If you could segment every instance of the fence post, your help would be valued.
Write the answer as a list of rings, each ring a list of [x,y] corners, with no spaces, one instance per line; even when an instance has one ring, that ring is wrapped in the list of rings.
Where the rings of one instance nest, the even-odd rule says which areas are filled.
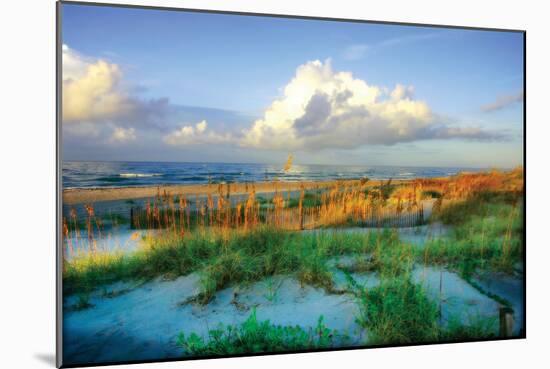
[[[511,337],[513,333],[514,320],[513,315],[513,310],[508,307],[501,307],[499,310],[500,329],[499,332],[500,337]]]

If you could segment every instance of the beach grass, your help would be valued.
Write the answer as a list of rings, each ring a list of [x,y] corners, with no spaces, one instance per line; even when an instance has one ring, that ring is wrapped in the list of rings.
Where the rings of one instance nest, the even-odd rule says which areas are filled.
[[[139,219],[140,227],[145,229],[138,249],[128,253],[91,250],[63,260],[63,295],[76,294],[75,310],[92,308],[90,293],[118,281],[145,281],[160,277],[172,279],[194,273],[198,273],[199,287],[197,294],[178,304],[208,304],[220,290],[233,286],[271,280],[275,276],[290,276],[301,284],[321,288],[328,294],[346,294],[353,298],[359,312],[355,320],[366,333],[365,341],[356,344],[377,345],[464,341],[495,337],[498,331],[497,319],[482,317],[468,322],[452,317],[443,322],[441,307],[412,276],[417,265],[436,265],[458,273],[475,287],[471,277],[480,271],[513,272],[524,256],[523,171],[515,170],[508,173],[495,171],[477,174],[462,174],[449,179],[419,180],[404,184],[381,181],[379,185],[356,183],[352,186],[338,182],[335,186],[307,192],[301,189],[298,197],[291,197],[289,193],[275,192],[270,199],[256,196],[252,189],[245,201],[231,202],[220,185],[217,199],[211,196],[196,201],[193,210],[184,196],[159,195]],[[327,328],[321,315],[316,327],[284,326],[258,320],[255,309],[241,325],[217,325],[204,337],[195,333],[178,335],[177,342],[184,354],[197,357],[321,349],[344,345],[348,336]],[[385,208],[398,215],[421,207],[424,199],[434,202],[431,222],[440,222],[450,227],[450,235],[428,239],[421,247],[400,239],[398,229],[389,227],[363,232],[345,231],[346,227],[355,226]],[[66,223],[67,231],[72,222],[78,227],[89,230],[103,222],[94,217],[93,207],[87,206],[88,216],[80,225],[71,216]],[[357,283],[352,275],[371,272],[379,282],[368,288]],[[303,214],[316,218],[311,230],[303,231]],[[335,272],[344,272],[349,282],[343,287],[335,282]],[[268,286],[268,301],[276,300],[275,292]]]
[[[524,250],[523,205],[523,197],[516,193],[508,193],[482,192],[462,202],[455,203],[443,208],[435,218],[454,227],[450,238],[437,238],[428,241],[423,249],[419,252],[423,262],[427,264],[444,264],[459,270],[467,277],[478,268],[509,272],[513,270],[515,264],[522,260]]]
[[[383,277],[379,285],[369,289],[356,287],[354,290],[357,297],[360,314],[358,318],[359,324],[365,327],[369,333],[369,344],[396,344],[430,342],[438,340],[441,330],[438,321],[438,314],[437,305],[429,298],[421,285],[413,283],[408,272],[396,277]]]
[[[348,276],[350,287],[356,298],[360,313],[357,319],[358,323],[368,331],[368,345],[404,344],[430,342],[452,342],[495,337],[498,330],[497,318],[485,317],[476,317],[467,322],[451,316],[443,325],[441,319],[441,313],[435,301],[429,298],[425,289],[421,284],[412,282],[410,273],[404,273],[399,276],[390,278],[383,277],[378,285],[372,288],[366,288],[357,284],[352,278]]]
[[[92,252],[64,261],[64,292],[69,293],[90,291],[102,285],[122,280],[137,279],[149,279],[161,276],[180,276],[199,271],[201,290],[196,300],[206,304],[217,291],[233,284],[254,282],[275,275],[293,275],[303,284],[324,288],[327,292],[334,292],[333,278],[328,266],[328,259],[343,255],[356,255],[356,262],[341,268],[350,272],[376,271],[385,278],[397,277],[409,271],[413,262],[443,265],[461,271],[465,278],[477,268],[510,272],[523,255],[523,231],[521,198],[500,193],[494,194],[484,193],[460,202],[454,202],[442,207],[437,214],[437,219],[454,226],[451,237],[428,240],[422,249],[401,241],[396,230],[387,229],[365,233],[319,231],[303,232],[287,230],[270,225],[258,225],[252,228],[197,227],[183,234],[167,229],[153,235],[145,236],[139,249],[134,252],[126,254],[119,252]]]
[[[465,341],[495,337],[498,331],[497,318],[479,317],[466,321],[451,317],[445,324],[441,324],[441,316],[436,303],[429,298],[423,286],[412,281],[409,273],[404,273],[399,276],[390,278],[384,277],[378,286],[371,288],[366,288],[357,284],[348,274],[349,292],[354,294],[360,312],[356,320],[367,332],[366,341],[362,344],[377,345]],[[252,309],[251,315],[240,325],[219,325],[214,329],[210,329],[206,338],[194,333],[186,335],[182,333],[178,336],[177,343],[182,348],[184,355],[201,356],[214,356],[250,353],[263,353],[322,349],[349,344],[349,337],[346,333],[330,329],[323,323],[323,316],[319,317],[316,327],[308,328],[297,326],[284,326],[273,324],[268,320],[258,321],[256,314],[256,309]],[[354,344],[361,345],[361,341]]]
[[[89,253],[64,262],[64,293],[69,293],[92,290],[102,285],[122,280],[135,279],[148,279],[165,275],[178,276],[197,271],[201,272],[202,297],[201,301],[207,302],[216,291],[234,283],[249,282],[256,281],[272,275],[293,274],[303,283],[322,287],[328,290],[332,289],[332,279],[327,267],[328,258],[339,255],[373,252],[377,248],[381,250],[390,250],[389,245],[398,239],[390,232],[375,232],[367,234],[358,234],[339,232],[304,233],[279,229],[271,227],[259,227],[250,231],[206,229],[190,232],[183,237],[168,231],[164,237],[144,237],[142,248],[130,254],[106,252]]]
[[[442,323],[440,309],[421,284],[413,282],[412,273],[415,265],[440,265],[458,272],[468,281],[472,274],[480,270],[495,270],[507,273],[513,272],[515,265],[523,260],[523,197],[519,191],[483,191],[471,192],[464,198],[449,197],[449,192],[430,196],[440,202],[434,210],[433,220],[452,226],[451,235],[428,240],[422,248],[402,241],[396,229],[387,228],[363,233],[323,230],[297,231],[259,222],[249,227],[233,227],[200,225],[180,233],[178,229],[161,229],[143,236],[140,248],[131,253],[111,252],[89,252],[64,261],[63,285],[65,295],[77,294],[80,309],[90,308],[88,293],[113,282],[136,280],[148,280],[158,277],[174,278],[196,272],[199,276],[199,292],[181,303],[208,304],[218,291],[231,286],[267,280],[276,275],[292,276],[302,284],[321,288],[330,294],[348,293],[354,296],[358,309],[357,323],[368,333],[368,345],[463,341],[495,337],[498,331],[496,319],[482,318],[469,322],[451,318]],[[340,337],[336,344],[341,345],[345,336],[326,328],[321,317],[316,328],[286,327],[258,320],[254,311],[241,325],[218,326],[203,337],[196,334],[180,335],[177,341],[185,355],[201,356],[290,351],[335,347],[334,337]],[[379,281],[376,286],[368,288],[355,283],[352,273],[375,273]],[[348,286],[336,288],[334,276],[335,267],[347,274]],[[351,258],[351,262],[333,264],[341,255]],[[391,192],[399,196],[409,196],[402,187]]]
[[[214,356],[293,351],[317,349],[333,347],[336,341],[339,345],[346,342],[346,335],[339,335],[337,331],[327,328],[323,321],[323,316],[319,317],[317,325],[312,329],[305,329],[299,326],[284,326],[272,324],[269,320],[259,321],[254,309],[250,316],[241,324],[236,326],[228,325],[220,325],[215,329],[210,329],[206,339],[194,333],[187,336],[183,333],[178,336],[177,343],[182,349],[185,355],[198,356]]]

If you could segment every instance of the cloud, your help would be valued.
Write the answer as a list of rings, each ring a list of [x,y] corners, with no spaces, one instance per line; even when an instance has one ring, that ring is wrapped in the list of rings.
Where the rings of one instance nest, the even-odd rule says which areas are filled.
[[[246,147],[292,150],[318,150],[330,148],[351,149],[366,145],[390,145],[398,143],[434,139],[450,139],[485,140],[502,139],[501,135],[486,131],[475,127],[453,127],[443,123],[443,119],[434,114],[426,103],[414,98],[414,87],[398,85],[392,90],[371,85],[347,72],[334,72],[329,59],[324,62],[314,60],[299,66],[294,77],[286,86],[282,97],[274,101],[264,114],[263,118],[256,120],[249,129],[244,130],[240,145]]]
[[[477,141],[505,141],[509,139],[507,135],[501,132],[489,131],[484,130],[478,127],[457,127],[442,125],[429,127],[425,132],[419,132],[418,139],[461,139]]]
[[[146,100],[139,97],[139,89],[125,81],[123,69],[115,63],[82,55],[63,44],[63,136],[77,148],[93,143],[102,147],[117,147],[112,144],[152,142],[169,150],[183,146],[205,144],[231,146],[237,151],[241,148],[268,149],[316,151],[326,149],[353,149],[367,145],[389,145],[420,140],[440,140],[455,139],[488,141],[504,139],[503,135],[473,127],[455,126],[431,111],[430,107],[423,101],[416,99],[414,87],[397,84],[393,89],[371,85],[347,72],[333,70],[330,61],[311,61],[299,66],[294,76],[283,89],[282,96],[274,100],[259,119],[224,111],[201,108],[178,107],[165,98]],[[231,129],[220,130],[228,124]],[[176,124],[183,121],[196,123]]]
[[[497,98],[494,102],[485,105],[481,107],[482,111],[487,113],[504,109],[517,103],[523,103],[524,95],[523,91],[519,92],[519,93],[512,95],[501,96]]]
[[[132,126],[131,128],[115,127],[109,141],[111,143],[125,143],[136,140],[136,132],[134,128]]]
[[[343,59],[351,61],[361,60],[368,54],[377,50],[388,47],[404,44],[412,43],[434,39],[441,37],[446,33],[444,32],[434,32],[432,33],[424,33],[411,35],[400,37],[389,38],[373,44],[354,44],[345,48],[342,54]]]
[[[404,44],[436,39],[444,36],[448,32],[442,31],[444,32],[436,32],[416,34],[399,37],[391,38],[384,40],[377,44],[377,46],[392,46]]]
[[[97,59],[85,56],[72,49],[66,45],[62,45],[62,52],[63,78],[62,85],[62,116],[64,124],[73,124],[110,122],[126,126],[135,125],[160,127],[169,108],[168,99],[164,98],[153,100],[143,100],[132,94],[132,90],[123,82],[123,73],[119,65],[102,59]]]
[[[92,61],[86,59],[75,52],[66,45],[63,45],[63,84],[62,93],[63,121],[68,123],[78,121],[91,121],[112,118],[125,113],[129,108],[127,99],[118,87],[121,77],[121,72],[118,66],[102,60]]]
[[[399,84],[397,84],[395,88],[390,92],[390,96],[392,100],[396,101],[405,99],[409,99],[410,100],[414,98],[414,87],[412,86],[406,86]]]
[[[233,137],[228,133],[224,135],[217,133],[212,130],[208,129],[207,121],[203,120],[193,125],[185,125],[177,130],[172,132],[164,137],[164,142],[169,145],[176,146],[185,145],[208,144],[212,144],[229,143],[233,141]]]
[[[102,127],[98,127],[98,125],[93,123],[87,122],[83,122],[79,124],[68,124],[63,126],[63,140],[66,142],[69,136],[72,139],[85,139],[89,140],[92,138],[97,139],[101,136],[102,132]]]

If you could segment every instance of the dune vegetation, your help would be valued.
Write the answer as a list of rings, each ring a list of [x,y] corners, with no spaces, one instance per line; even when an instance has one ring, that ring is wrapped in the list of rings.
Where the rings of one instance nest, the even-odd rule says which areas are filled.
[[[343,181],[332,188],[306,192],[302,189],[295,197],[281,191],[282,185],[274,182],[274,194],[270,200],[256,196],[253,185],[246,199],[234,199],[220,184],[218,196],[197,197],[192,204],[189,198],[160,194],[143,208],[134,210],[130,221],[135,230],[149,230],[142,237],[140,248],[130,253],[101,251],[91,247],[89,252],[67,256],[64,262],[63,285],[65,295],[77,294],[84,295],[115,281],[148,280],[158,277],[174,278],[195,272],[200,275],[200,292],[186,303],[208,304],[217,292],[229,286],[254,282],[278,275],[290,275],[302,284],[323,288],[327,294],[349,294],[355,297],[360,313],[356,320],[369,331],[369,344],[427,342],[488,337],[494,334],[494,322],[480,321],[466,326],[460,323],[440,324],[436,303],[429,298],[422,286],[412,281],[411,272],[415,265],[442,265],[458,272],[467,279],[476,271],[487,270],[511,273],[523,259],[524,246],[523,201],[523,169],[519,168],[509,172],[494,171],[474,174],[461,174],[449,178],[416,180],[398,184],[386,180],[376,184],[365,180],[350,185]],[[315,332],[296,327],[282,327],[257,319],[253,311],[248,320],[240,326],[225,326],[212,330],[208,337],[180,335],[178,342],[186,353],[199,356],[331,347],[337,334],[325,327],[321,316]],[[427,222],[440,222],[451,227],[450,236],[430,238],[422,248],[400,239],[397,229],[402,226],[416,226]],[[77,220],[72,212],[63,224],[66,237],[84,227],[88,238],[94,238],[94,230],[102,226],[94,217],[93,206],[88,205],[86,220]],[[339,256],[352,256],[353,263],[336,266],[350,277],[346,288],[335,286],[330,261]],[[351,272],[374,272],[380,277],[380,285],[369,289],[354,282]],[[352,227],[377,227],[372,232],[343,232],[326,229]],[[431,205],[431,217],[425,220],[424,207],[428,201]],[[66,253],[72,253],[70,243]]]

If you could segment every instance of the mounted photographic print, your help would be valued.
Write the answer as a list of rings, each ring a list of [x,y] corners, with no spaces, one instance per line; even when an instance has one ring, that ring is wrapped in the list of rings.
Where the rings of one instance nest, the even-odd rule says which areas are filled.
[[[70,2],[60,2],[58,14],[58,365],[65,367],[472,341],[525,337],[525,236],[524,107],[525,31],[440,26]]]

